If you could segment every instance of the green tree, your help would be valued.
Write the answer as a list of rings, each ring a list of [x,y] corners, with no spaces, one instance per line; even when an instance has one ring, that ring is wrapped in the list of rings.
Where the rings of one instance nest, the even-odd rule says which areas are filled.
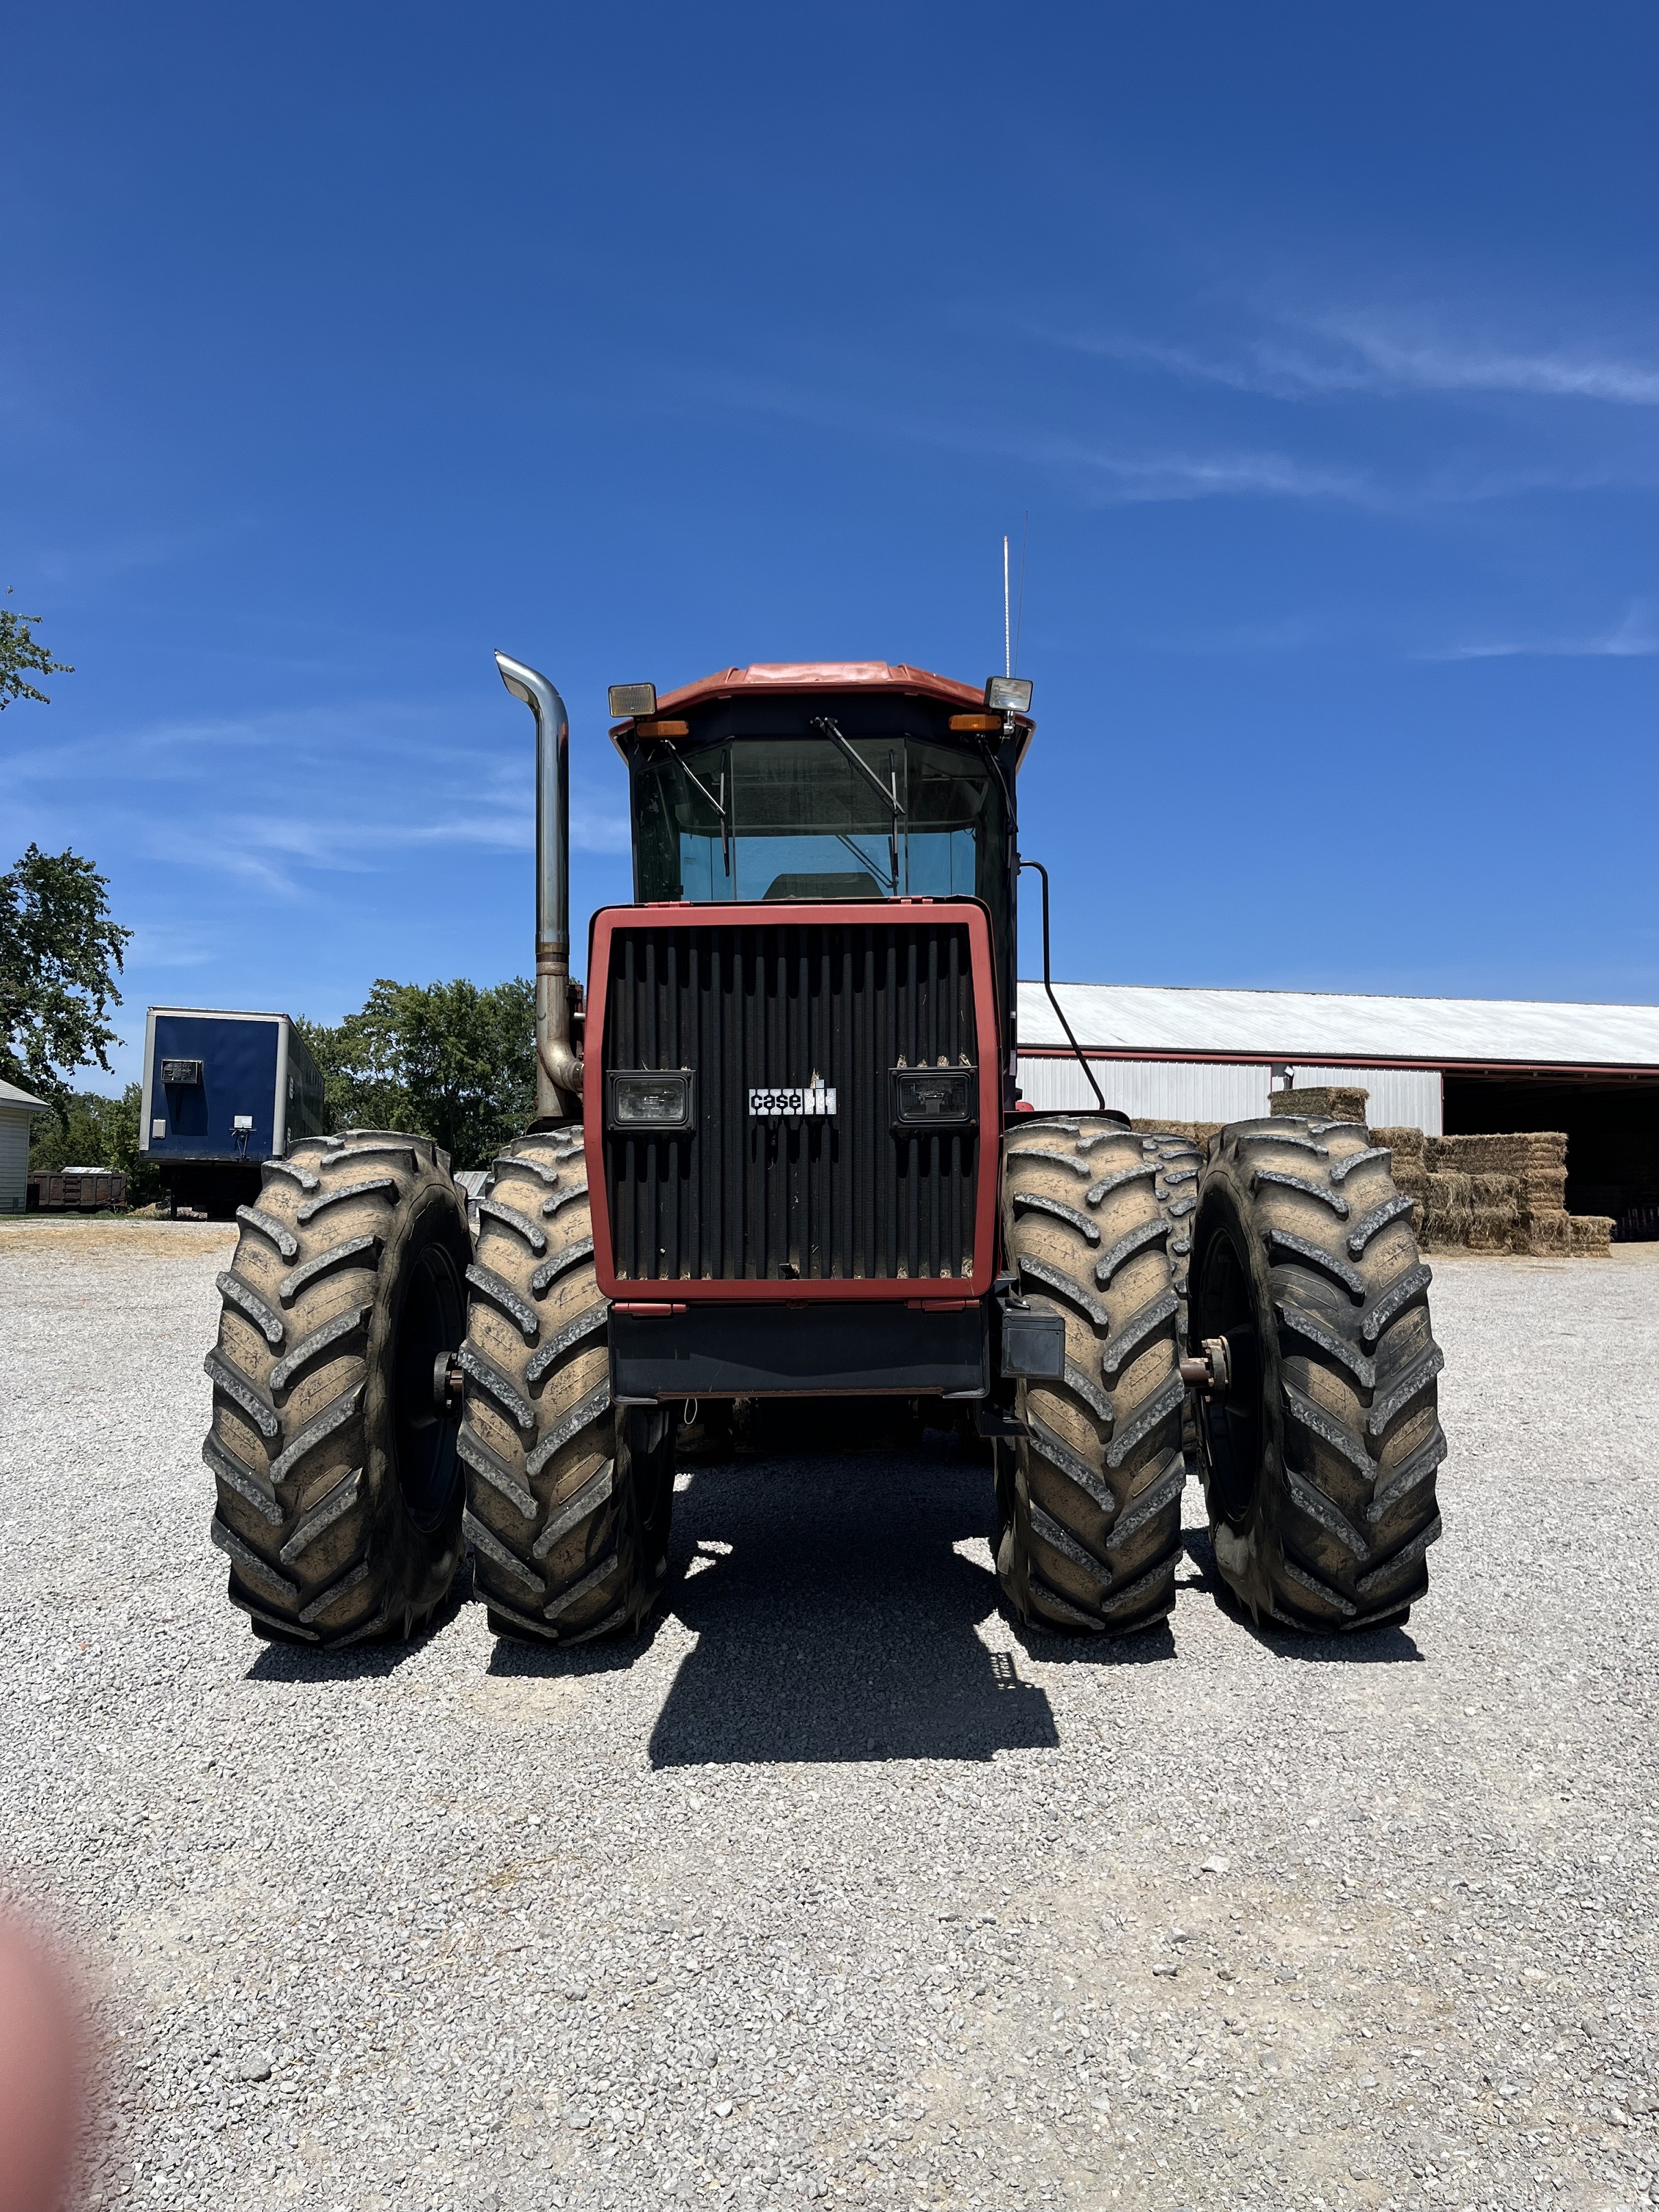
[[[482,1165],[526,1126],[535,1109],[534,985],[519,977],[483,990],[465,978],[424,987],[379,979],[362,1009],[331,1027],[302,1021],[301,1031],[324,1073],[325,1097],[333,1127],[398,1127],[432,1136],[460,1170]]]
[[[32,842],[21,860],[0,878],[0,1074],[52,1101],[63,1116],[71,1093],[64,1072],[95,1061],[108,1073],[107,1047],[117,1040],[106,1017],[121,995],[114,980],[132,932],[112,921],[106,898],[106,883],[89,861],[69,851],[50,856]]]
[[[338,1024],[325,1025],[299,1016],[295,1025],[323,1074],[327,1127],[333,1132],[356,1127],[413,1130],[415,1127],[409,1095],[395,1058],[386,1060],[382,1036],[366,1032],[362,1012],[346,1016]]]
[[[123,1172],[128,1179],[128,1204],[139,1206],[159,1196],[162,1184],[157,1169],[139,1149],[140,1085],[136,1082],[127,1085],[118,1098],[88,1091],[72,1092],[58,1115],[35,1117],[29,1158],[30,1170],[56,1170],[69,1166],[94,1166]]]
[[[45,647],[33,636],[31,626],[42,618],[21,614],[8,608],[0,608],[0,712],[19,696],[42,703],[50,703],[48,696],[25,680],[24,671],[46,675],[58,672],[74,672],[71,665],[54,662]]]

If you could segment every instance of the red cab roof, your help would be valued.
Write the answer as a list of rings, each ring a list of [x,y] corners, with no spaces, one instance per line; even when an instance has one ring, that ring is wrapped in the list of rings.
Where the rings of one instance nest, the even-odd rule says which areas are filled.
[[[757,664],[723,670],[662,696],[658,705],[661,712],[749,691],[816,691],[878,687],[933,697],[969,709],[982,706],[983,690],[909,665],[866,661],[842,663]]]
[[[721,698],[765,693],[836,691],[860,689],[926,696],[968,712],[983,708],[984,690],[906,664],[864,661],[757,664],[726,668],[659,696],[657,715],[668,715]],[[1014,717],[1021,734],[1018,758],[1022,760],[1036,726],[1030,715]],[[613,723],[610,735],[619,749],[638,717]]]

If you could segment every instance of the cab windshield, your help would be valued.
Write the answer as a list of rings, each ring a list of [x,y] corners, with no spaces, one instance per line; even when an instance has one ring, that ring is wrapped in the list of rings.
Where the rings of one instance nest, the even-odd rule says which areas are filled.
[[[714,902],[875,900],[903,896],[976,896],[998,908],[1005,866],[1003,807],[995,776],[982,756],[900,734],[893,737],[739,738],[704,748],[659,740],[635,769],[636,896],[642,901],[672,899]]]

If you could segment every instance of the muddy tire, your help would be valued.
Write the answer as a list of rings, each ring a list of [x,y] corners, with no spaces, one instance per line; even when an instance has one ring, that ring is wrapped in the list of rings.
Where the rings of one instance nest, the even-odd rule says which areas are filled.
[[[1440,1533],[1435,1475],[1447,1449],[1437,1416],[1437,1379],[1443,1362],[1431,1332],[1427,1292],[1431,1278],[1411,1231],[1411,1201],[1395,1189],[1387,1154],[1357,1125],[1276,1117],[1224,1130],[1200,1180],[1189,1294],[1191,1341],[1224,1335],[1232,1352],[1233,1383],[1224,1397],[1201,1403],[1201,1469],[1218,1573],[1254,1619],[1320,1633],[1367,1629],[1401,1620],[1427,1589],[1425,1553]]]
[[[257,1203],[238,1208],[240,1234],[231,1267],[217,1278],[222,1307],[217,1342],[204,1364],[213,1385],[213,1420],[202,1453],[218,1488],[211,1538],[229,1559],[228,1596],[266,1637],[331,1646],[410,1634],[445,1601],[462,1554],[463,1485],[456,1449],[458,1423],[445,1412],[441,1370],[461,1342],[471,1247],[464,1205],[442,1155],[428,1139],[385,1131],[296,1142],[283,1160],[267,1163]]]
[[[1160,1132],[1143,1133],[1139,1139],[1144,1156],[1157,1162],[1154,1195],[1170,1231],[1168,1247],[1172,1280],[1180,1305],[1181,1340],[1185,1343],[1185,1314],[1198,1183],[1204,1158],[1197,1145],[1176,1133]]]
[[[1172,1610],[1181,1535],[1182,1386],[1178,1375],[1176,1303],[1166,1249],[1170,1230],[1155,1192],[1158,1163],[1138,1135],[1095,1116],[1072,1121],[1032,1121],[1015,1131],[1005,1152],[1005,1246],[1028,1301],[1064,1316],[1066,1336],[1065,1379],[1023,1382],[1017,1401],[1029,1435],[999,1449],[997,1571],[1007,1602],[1022,1620],[1043,1628],[1124,1634],[1150,1626]]]
[[[477,1203],[478,1236],[470,1270],[467,1339],[460,1353],[465,1402],[459,1443],[468,1490],[465,1528],[491,1627],[501,1636],[566,1644],[637,1628],[650,1613],[665,1580],[674,1478],[674,1426],[668,1409],[613,1407],[609,1381],[608,1304],[597,1286],[580,1128],[574,1127],[521,1138],[496,1162]]]
[[[1177,1303],[1177,1340],[1183,1348],[1188,1341],[1188,1293],[1194,1222],[1203,1154],[1195,1142],[1176,1133],[1159,1131],[1142,1133],[1143,1152],[1157,1160],[1158,1170],[1153,1190],[1170,1231],[1168,1249]],[[1188,1392],[1182,1413],[1182,1448],[1189,1474],[1196,1470],[1199,1449],[1197,1400]]]

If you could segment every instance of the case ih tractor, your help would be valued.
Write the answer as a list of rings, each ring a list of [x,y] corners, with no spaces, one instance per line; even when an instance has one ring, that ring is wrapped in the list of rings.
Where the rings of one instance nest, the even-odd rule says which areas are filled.
[[[466,1551],[496,1633],[563,1644],[637,1628],[665,1585],[681,1409],[738,1400],[896,1397],[939,1425],[971,1422],[994,1465],[996,1570],[1009,1607],[1032,1627],[1126,1634],[1170,1613],[1188,1455],[1203,1481],[1218,1574],[1253,1619],[1320,1633],[1399,1622],[1424,1590],[1442,1439],[1426,1288],[1407,1200],[1363,1127],[1277,1117],[1227,1127],[1207,1151],[1114,1114],[1031,1112],[1016,1091],[1017,781],[1033,735],[1029,683],[994,678],[981,690],[911,667],[874,664],[735,667],[659,699],[649,684],[612,690],[613,738],[630,775],[635,902],[592,917],[586,995],[568,976],[567,714],[546,678],[500,655],[502,680],[535,714],[538,748],[537,1117],[487,1178],[474,1237],[446,1157],[425,1137],[371,1130],[299,1141],[268,1164],[222,1290],[207,1458],[232,1598],[264,1635],[330,1645],[411,1632],[444,1601]]]

